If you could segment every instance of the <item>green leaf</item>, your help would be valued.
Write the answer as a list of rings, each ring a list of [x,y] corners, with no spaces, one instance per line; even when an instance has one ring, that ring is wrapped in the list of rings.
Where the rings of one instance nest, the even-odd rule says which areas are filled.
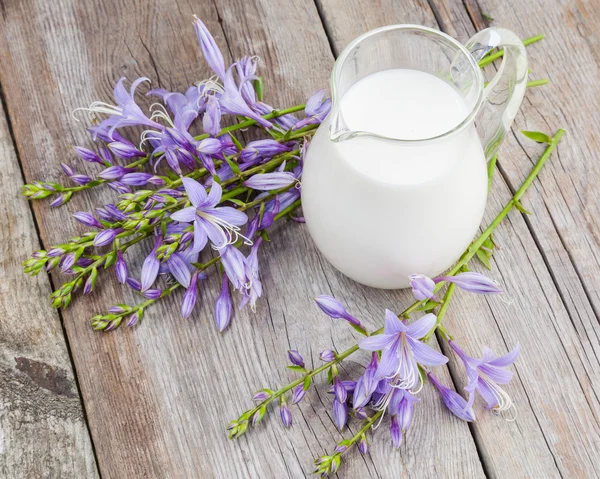
[[[514,206],[515,204],[516,209],[525,214],[532,215],[532,213],[523,207],[523,206],[519,201],[515,201]]]
[[[232,170],[233,174],[237,176],[241,175],[241,171],[237,163],[233,161],[228,157],[225,157],[225,160]],[[239,150],[244,149],[240,145]]]
[[[259,101],[263,101],[264,89],[264,85],[262,77],[259,76],[258,78],[253,81],[253,85]]]
[[[230,133],[230,137],[238,150],[240,151],[243,150],[243,146],[242,145],[239,141],[234,135]]]
[[[541,132],[531,131],[521,130],[521,133],[528,138],[533,140],[539,143],[548,143],[548,144],[552,143],[552,138],[551,138],[547,135]]]
[[[303,384],[303,388],[305,391],[309,389],[311,384],[311,376],[306,376],[306,377]]]
[[[359,325],[350,324],[352,328],[361,334],[365,336],[368,336],[368,334],[366,330],[363,327]]]
[[[424,312],[433,310],[435,308],[441,304],[433,300],[429,300],[424,304],[422,305],[414,311],[420,312]]]
[[[293,371],[301,373],[305,373],[306,372],[304,368],[302,366],[290,365],[292,366],[287,366],[287,368]]]
[[[489,259],[491,256],[491,254],[488,255],[488,253],[480,248],[476,252],[476,254],[479,259],[484,265],[487,269],[491,270],[492,268]]]

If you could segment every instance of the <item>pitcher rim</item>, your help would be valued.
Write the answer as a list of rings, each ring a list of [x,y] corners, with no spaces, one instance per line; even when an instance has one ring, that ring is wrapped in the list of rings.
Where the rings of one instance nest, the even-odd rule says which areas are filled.
[[[381,27],[371,30],[361,35],[348,44],[336,60],[332,71],[330,80],[332,95],[332,104],[331,117],[338,116],[340,112],[340,100],[337,85],[337,80],[341,72],[340,71],[350,52],[360,43],[372,36],[392,30],[409,30],[425,32],[439,37],[450,43],[466,56],[470,65],[476,73],[478,96],[476,101],[468,115],[457,125],[451,129],[438,135],[426,138],[408,139],[387,136],[367,131],[347,131],[348,135],[341,134],[334,137],[330,134],[331,141],[337,141],[343,138],[353,138],[359,136],[365,136],[402,143],[418,144],[441,139],[461,131],[473,122],[484,100],[484,78],[477,62],[469,50],[460,42],[444,32],[425,26],[413,24],[395,24]]]

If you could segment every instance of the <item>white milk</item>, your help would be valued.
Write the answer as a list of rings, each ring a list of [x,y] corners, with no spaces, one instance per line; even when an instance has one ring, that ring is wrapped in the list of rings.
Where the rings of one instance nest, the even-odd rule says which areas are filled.
[[[304,213],[311,234],[319,249],[334,266],[353,279],[373,287],[394,288],[407,286],[410,273],[421,273],[433,276],[450,267],[458,258],[475,235],[482,218],[487,194],[486,162],[479,138],[472,125],[438,139],[413,143],[392,141],[369,136],[333,142],[329,135],[330,117],[318,130],[307,153],[302,180],[302,197]],[[351,131],[363,131],[406,140],[420,140],[442,135],[459,125],[470,113],[461,96],[448,84],[431,74],[409,69],[393,69],[372,74],[360,80],[344,93],[340,105],[342,117]]]

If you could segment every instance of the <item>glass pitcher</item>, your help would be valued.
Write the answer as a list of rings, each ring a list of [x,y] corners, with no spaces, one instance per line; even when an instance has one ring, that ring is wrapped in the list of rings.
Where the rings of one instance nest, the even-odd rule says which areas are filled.
[[[513,32],[499,28],[490,28],[477,33],[465,46],[440,31],[413,25],[396,25],[377,29],[361,36],[346,47],[334,65],[331,82],[333,104],[332,111],[316,132],[306,154],[302,180],[302,200],[304,215],[311,235],[322,254],[342,273],[365,285],[381,288],[400,288],[408,286],[410,274],[418,273],[435,276],[454,264],[472,240],[480,225],[487,197],[487,161],[495,154],[512,122],[523,99],[527,81],[527,59],[524,45]],[[400,68],[414,76],[430,74],[449,85],[464,105],[464,114],[450,127],[430,137],[408,137],[394,132],[395,122],[407,124],[429,118],[434,123],[453,112],[441,104],[426,111],[400,109],[386,120],[386,134],[363,127],[353,129],[342,103],[354,84],[372,74]],[[504,47],[504,59],[492,81],[486,87],[478,61],[494,47]],[[360,118],[369,123],[370,106],[363,104]],[[429,95],[428,82],[419,83],[419,94]]]

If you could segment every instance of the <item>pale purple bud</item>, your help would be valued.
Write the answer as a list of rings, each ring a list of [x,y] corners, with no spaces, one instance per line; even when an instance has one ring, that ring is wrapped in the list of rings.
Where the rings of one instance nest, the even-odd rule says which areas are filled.
[[[265,391],[259,391],[255,393],[252,399],[257,402],[262,402],[270,398],[271,396],[272,395]]]
[[[78,156],[85,161],[102,165],[104,164],[101,158],[93,151],[83,147],[77,146],[73,147]]]
[[[157,248],[161,245],[162,241],[160,237],[158,237],[155,244],[154,248],[144,261],[142,268],[141,277],[141,288],[142,292],[150,288],[156,279],[158,275],[160,267],[160,261],[156,257],[156,252]]]
[[[71,176],[69,178],[77,184],[81,185],[85,185],[91,182],[92,178],[86,175],[79,174],[75,174]]]
[[[103,225],[91,214],[87,212],[76,212],[73,216],[75,219],[86,226],[96,228],[103,228]]]
[[[90,258],[87,258],[83,257],[79,259],[78,259],[75,265],[85,268],[91,265],[91,264],[95,261]]]
[[[121,230],[113,229],[106,229],[99,232],[95,237],[93,242],[95,246],[104,246],[112,243],[117,235]]]
[[[91,275],[90,275],[87,279],[84,285],[83,292],[84,295],[87,295],[91,293],[93,289],[93,279]]]
[[[75,173],[74,169],[69,165],[65,163],[61,163],[61,167],[63,171],[67,176],[71,177],[76,174]]]
[[[153,176],[152,174],[141,172],[130,173],[126,174],[122,177],[120,181],[126,185],[135,186],[142,186],[146,185]]]
[[[460,288],[471,293],[482,294],[499,294],[504,291],[494,281],[482,274],[474,272],[464,272],[454,276],[435,278],[435,283],[443,281],[456,284]]]
[[[112,164],[113,159],[109,149],[102,145],[99,149],[101,158],[104,160],[105,164]]]
[[[206,106],[206,110],[202,120],[203,122],[203,128],[206,133],[212,136],[217,136],[221,129],[220,123],[221,121],[221,110],[218,101],[214,95],[210,95],[207,99]]]
[[[117,258],[115,266],[115,271],[117,279],[119,283],[124,284],[127,280],[129,274],[127,265],[120,250],[117,250]]]
[[[143,295],[148,299],[155,300],[161,297],[161,296],[163,292],[161,289],[149,289],[145,291],[144,290]]]
[[[140,318],[139,314],[138,312],[134,312],[129,318],[127,322],[127,326],[130,327],[131,327],[135,326],[138,322]]]
[[[131,189],[126,185],[123,183],[119,181],[112,181],[108,183],[109,188],[118,193],[118,194],[122,194],[131,193]]]
[[[125,309],[122,307],[117,305],[109,308],[109,313],[114,314],[121,314],[125,312]]]
[[[334,422],[338,429],[342,430],[346,424],[348,419],[348,408],[345,402],[340,402],[336,397],[333,402],[333,416]]]
[[[52,249],[48,251],[47,256],[52,257],[60,256],[66,252],[66,250],[62,248],[52,248]]]
[[[131,168],[127,168],[117,165],[106,168],[98,176],[103,179],[108,180],[115,180],[119,179],[128,173],[134,172],[135,170]]]
[[[368,444],[366,440],[363,438],[362,437],[358,445],[358,448],[361,454],[364,455],[368,454],[369,450]]]
[[[117,141],[108,144],[108,148],[117,156],[124,159],[132,159],[138,157],[143,157],[147,155],[146,153],[140,150],[130,143],[121,142]]]
[[[192,312],[197,300],[197,288],[198,272],[196,272],[191,276],[190,284],[183,296],[181,306],[181,313],[184,318],[188,318]]]
[[[330,362],[334,360],[336,356],[334,352],[330,350],[325,350],[320,353],[319,357],[322,361],[326,362]]]
[[[304,397],[306,393],[305,389],[303,384],[300,384],[293,389],[292,402],[294,404],[298,404]]]
[[[148,179],[148,183],[153,185],[156,186],[164,186],[165,184],[165,180],[159,176],[152,176]]]
[[[342,444],[337,444],[334,450],[339,453],[344,453],[348,448],[346,445]]]
[[[114,330],[120,323],[120,321],[116,319],[114,320],[112,320],[104,330],[106,332]]]
[[[126,280],[126,282],[130,287],[136,291],[141,291],[142,287],[140,282],[136,279],[132,277],[128,277]]]
[[[243,255],[235,246],[228,245],[220,250],[221,261],[226,275],[231,282],[235,290],[241,290],[246,282],[245,259]]]
[[[288,186],[297,181],[296,177],[290,172],[274,172],[272,173],[256,174],[252,176],[242,184],[257,191],[268,191],[277,190]]]
[[[197,152],[207,155],[214,155],[220,153],[223,149],[223,144],[219,139],[215,138],[207,138],[200,141],[196,147]]]
[[[391,418],[390,434],[392,439],[393,446],[396,448],[400,447],[402,440],[402,431],[399,424],[397,416],[393,415]]]
[[[453,390],[443,385],[436,376],[431,373],[427,373],[427,376],[432,383],[439,391],[443,401],[446,406],[454,415],[463,420],[471,422],[475,420],[474,412],[468,402],[463,397]]]
[[[326,295],[322,295],[315,298],[317,304],[322,311],[329,316],[334,319],[343,319],[356,326],[361,326],[360,321],[348,313],[342,303],[338,300],[330,296]]]
[[[412,289],[413,295],[417,301],[422,301],[426,299],[432,299],[437,300],[434,295],[434,291],[436,284],[432,279],[424,275],[420,274],[413,274],[409,276],[410,281],[410,285]]]
[[[71,198],[70,194],[60,194],[53,199],[50,204],[51,207],[56,207],[61,206],[68,202]]]
[[[285,403],[283,403],[280,407],[280,416],[282,423],[284,427],[289,428],[292,424],[292,417],[291,413],[289,409]]]
[[[256,159],[258,157],[271,157],[278,154],[292,150],[293,143],[281,143],[271,139],[263,139],[249,142],[241,153],[240,157],[243,163]]]
[[[62,257],[60,262],[61,270],[63,273],[69,271],[75,263],[75,255],[74,253],[70,253]]]
[[[354,412],[357,419],[364,420],[368,418],[369,417],[366,411],[363,407],[356,407],[355,409],[354,407]]]
[[[127,216],[122,212],[113,204],[106,204],[104,207],[107,212],[111,215],[111,219],[119,221],[126,220]]]
[[[301,355],[295,350],[289,350],[288,353],[288,357],[291,363],[296,366],[304,367],[306,365],[305,364]]]
[[[220,332],[224,331],[230,323],[232,315],[233,306],[229,290],[227,274],[223,274],[221,292],[215,303],[214,316],[215,322],[217,327]]]

